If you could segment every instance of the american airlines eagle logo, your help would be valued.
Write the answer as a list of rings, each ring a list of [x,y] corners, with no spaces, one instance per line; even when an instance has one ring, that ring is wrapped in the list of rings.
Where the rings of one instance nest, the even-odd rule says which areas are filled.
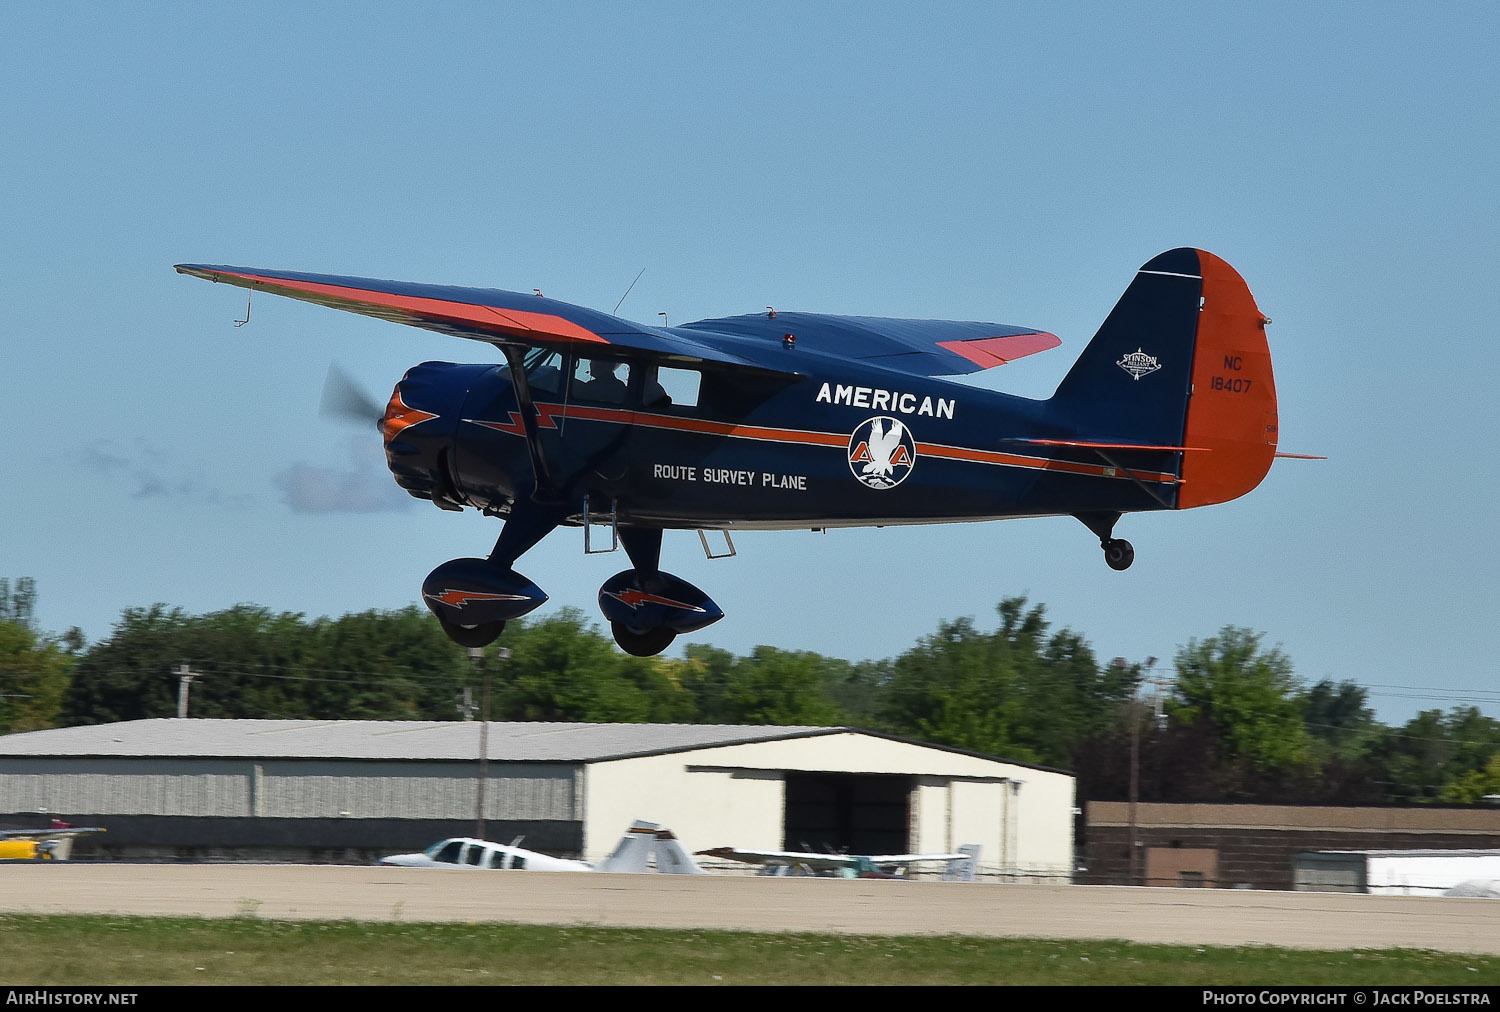
[[[851,436],[848,452],[849,465],[852,473],[860,482],[873,489],[888,489],[900,484],[910,473],[915,463],[916,453],[915,444],[910,432],[899,419],[888,416],[878,416],[861,423]]]

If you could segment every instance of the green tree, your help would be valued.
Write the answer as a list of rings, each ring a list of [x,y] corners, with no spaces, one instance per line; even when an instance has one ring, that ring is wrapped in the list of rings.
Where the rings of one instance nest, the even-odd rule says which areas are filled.
[[[1455,707],[1446,713],[1435,709],[1420,712],[1400,728],[1385,736],[1378,754],[1387,781],[1389,794],[1393,800],[1416,801],[1471,801],[1473,792],[1483,783],[1484,772],[1500,748],[1500,723],[1484,715],[1476,707]]]
[[[695,712],[690,695],[675,681],[676,667],[658,658],[641,658],[623,654],[575,609],[567,609],[538,622],[510,624],[497,645],[510,649],[510,658],[492,669],[492,719],[604,722],[670,722],[691,720]]]
[[[1173,722],[1207,747],[1202,760],[1211,768],[1207,771],[1231,797],[1258,797],[1270,792],[1283,792],[1304,784],[1315,775],[1313,742],[1303,718],[1305,699],[1289,659],[1277,648],[1262,649],[1260,635],[1243,628],[1225,626],[1218,635],[1202,641],[1192,640],[1176,654],[1177,683],[1167,708]]]
[[[56,726],[72,670],[73,658],[58,641],[37,631],[34,626],[35,580],[21,576],[13,587],[8,579],[0,578],[0,734],[41,729]]]
[[[80,658],[63,706],[63,720],[74,725],[176,715],[180,665],[186,664],[197,676],[190,686],[190,716],[298,719],[400,718],[453,719],[453,703],[467,671],[464,653],[441,635],[434,619],[413,607],[396,612],[372,612],[309,623],[300,616],[244,604],[199,617],[160,605],[125,611],[108,638],[90,647]]]
[[[1313,744],[1314,763],[1319,772],[1311,794],[1289,800],[1329,804],[1355,805],[1374,804],[1388,800],[1378,755],[1389,730],[1375,721],[1373,710],[1367,706],[1367,690],[1352,681],[1333,682],[1325,678],[1306,690],[1303,699],[1304,725]]]
[[[18,577],[13,588],[8,578],[0,578],[0,622],[10,623],[29,628],[33,626],[36,595],[35,580],[29,577]]]
[[[997,605],[1000,625],[993,633],[982,633],[969,618],[941,623],[939,630],[890,663],[887,675],[880,681],[880,702],[877,712],[882,730],[1020,760],[1063,766],[1073,765],[1078,747],[1092,734],[1109,725],[1123,700],[1130,697],[1139,678],[1139,667],[1116,665],[1101,667],[1084,639],[1067,628],[1050,634],[1044,607],[1015,596]]]
[[[38,633],[28,626],[12,621],[0,621],[0,734],[42,729],[57,726],[74,661],[55,641]]]

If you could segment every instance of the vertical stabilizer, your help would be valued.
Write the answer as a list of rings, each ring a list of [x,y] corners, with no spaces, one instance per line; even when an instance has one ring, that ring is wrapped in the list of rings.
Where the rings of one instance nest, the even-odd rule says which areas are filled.
[[[596,871],[616,873],[645,873],[655,871],[664,874],[705,874],[672,833],[655,823],[637,819],[626,832],[611,855],[595,867]]]
[[[655,840],[656,871],[665,874],[706,874],[671,831],[663,829],[657,832]]]
[[[1223,260],[1205,251],[1182,247],[1159,255],[1143,266],[1048,403],[1052,420],[1080,442],[1179,451],[1175,508],[1188,508],[1227,501],[1251,491],[1266,474],[1275,455],[1278,436],[1276,398],[1265,328],[1269,321],[1260,311],[1243,278]]]
[[[656,824],[637,819],[628,829],[608,858],[596,866],[596,871],[618,873],[643,873],[649,870],[656,832],[661,828]]]

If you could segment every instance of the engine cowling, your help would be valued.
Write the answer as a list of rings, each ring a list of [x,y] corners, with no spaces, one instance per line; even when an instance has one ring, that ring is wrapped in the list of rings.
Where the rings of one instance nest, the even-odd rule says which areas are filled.
[[[471,506],[483,509],[512,497],[514,484],[505,467],[503,448],[488,445],[506,437],[505,423],[493,421],[500,417],[510,419],[511,388],[505,368],[493,365],[428,362],[411,368],[395,386],[381,423],[388,465],[397,483],[415,497],[429,500],[449,511]]]

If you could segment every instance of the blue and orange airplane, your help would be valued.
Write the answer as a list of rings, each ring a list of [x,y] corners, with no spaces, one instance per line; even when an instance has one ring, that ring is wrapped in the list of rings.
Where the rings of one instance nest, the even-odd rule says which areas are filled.
[[[598,602],[623,650],[646,657],[722,617],[722,610],[700,589],[658,568],[664,529],[696,530],[712,555],[705,531],[722,531],[728,555],[733,530],[802,529],[1072,515],[1097,536],[1111,569],[1129,568],[1135,550],[1113,530],[1124,513],[1197,507],[1231,500],[1257,487],[1277,454],[1277,404],[1263,315],[1239,273],[1212,253],[1179,247],[1146,263],[1050,398],[1032,400],[944,379],[992,368],[1061,343],[1045,330],[988,323],[892,319],[775,311],[657,328],[532,294],[225,266],[177,265],[181,273],[492,344],[504,364],[421,363],[396,385],[380,421],[389,466],[400,486],[448,511],[472,507],[505,521],[491,554],[439,565],[423,584],[423,598],[453,641],[481,647],[548,596],[513,568],[518,558],[558,526],[591,527],[606,522],[632,564],[601,587]]]

